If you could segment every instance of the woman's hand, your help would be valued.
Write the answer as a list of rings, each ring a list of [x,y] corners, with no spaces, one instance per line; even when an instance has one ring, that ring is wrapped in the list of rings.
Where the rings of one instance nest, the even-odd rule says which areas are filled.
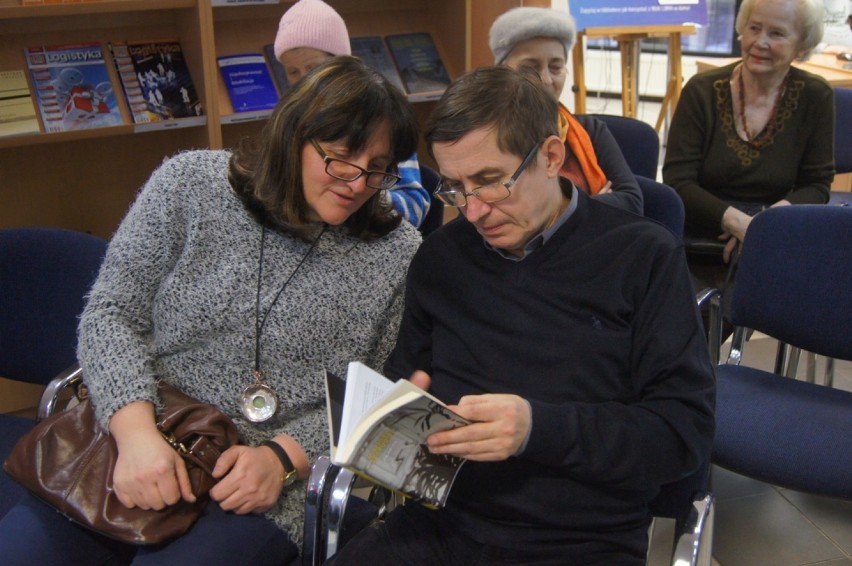
[[[116,412],[111,418],[109,427],[118,447],[118,456],[113,477],[113,487],[120,502],[127,507],[158,510],[176,503],[181,499],[191,502],[195,502],[185,464],[179,455],[163,438],[156,426],[153,404],[141,401],[127,405]]]
[[[746,233],[752,219],[752,217],[734,207],[728,207],[723,214],[722,223],[723,232],[718,239],[723,241],[728,240],[723,252],[723,262],[728,263],[731,259],[732,255],[737,246],[744,241]]]
[[[219,503],[223,510],[243,514],[263,512],[274,506],[280,496],[283,486],[282,480],[284,473],[283,466],[271,449],[263,446],[255,447],[237,445],[230,448],[221,455],[213,471],[213,476],[221,479],[210,491],[211,498]],[[292,438],[283,435],[275,439],[284,447],[297,470],[300,478],[308,477],[308,460],[303,448]]]
[[[752,217],[732,206],[726,209],[723,215],[722,222],[722,228],[726,233],[731,235],[741,242],[744,241],[745,235],[752,218]]]

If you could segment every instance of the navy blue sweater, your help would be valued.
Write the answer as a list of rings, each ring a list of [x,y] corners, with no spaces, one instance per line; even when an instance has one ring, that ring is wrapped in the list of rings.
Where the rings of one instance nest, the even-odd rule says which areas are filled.
[[[631,547],[648,521],[647,502],[655,496],[660,485],[684,477],[708,457],[713,433],[714,378],[681,244],[664,226],[577,193],[578,209],[546,244],[520,262],[508,261],[486,247],[472,225],[461,217],[437,231],[421,245],[409,269],[405,311],[398,341],[384,371],[392,378],[408,377],[418,367],[432,375],[432,392],[447,403],[456,403],[463,394],[515,393],[530,401],[534,425],[524,454],[496,463],[466,462],[459,473],[447,507],[438,513],[481,542],[506,546],[597,540]]]

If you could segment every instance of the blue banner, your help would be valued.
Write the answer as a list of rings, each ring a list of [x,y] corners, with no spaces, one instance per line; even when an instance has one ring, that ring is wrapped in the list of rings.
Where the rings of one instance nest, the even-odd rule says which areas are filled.
[[[629,26],[636,27],[659,25],[675,25],[692,24],[703,26],[708,22],[706,0],[569,0],[569,11],[576,21],[577,29],[582,31],[588,28]]]

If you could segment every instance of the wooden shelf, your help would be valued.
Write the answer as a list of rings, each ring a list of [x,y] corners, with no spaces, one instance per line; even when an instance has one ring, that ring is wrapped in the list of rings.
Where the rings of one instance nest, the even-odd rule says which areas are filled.
[[[0,228],[31,225],[60,227],[90,232],[103,237],[111,236],[146,179],[165,158],[187,149],[233,147],[240,139],[260,132],[268,113],[234,114],[216,63],[216,56],[241,52],[262,52],[263,45],[273,42],[281,15],[295,2],[214,6],[212,0],[105,0],[98,2],[21,6],[18,0],[0,0],[0,70],[26,69],[25,47],[91,41],[105,43],[118,39],[179,38],[206,116],[160,127],[132,124],[114,69],[108,64],[125,125],[79,131],[0,137]],[[517,5],[550,5],[546,0],[327,0],[344,18],[351,36],[430,31],[453,79],[469,68],[493,63],[487,45],[487,32],[495,16]],[[413,103],[419,120],[425,121],[435,101]],[[422,144],[419,153],[423,162],[433,165]]]

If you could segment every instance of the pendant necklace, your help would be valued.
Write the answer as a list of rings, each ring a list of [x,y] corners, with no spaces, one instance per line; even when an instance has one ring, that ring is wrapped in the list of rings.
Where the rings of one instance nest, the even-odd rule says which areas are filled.
[[[293,271],[284,282],[266,311],[261,318],[261,294],[266,228],[262,227],[255,310],[255,341],[254,368],[252,372],[253,382],[243,390],[240,400],[240,407],[244,416],[251,422],[262,422],[267,420],[275,414],[278,406],[278,400],[275,391],[263,382],[264,373],[260,366],[261,344],[262,332],[266,321],[271,311],[287,286],[316,246],[326,229],[325,225],[321,232],[311,244],[308,250]]]

